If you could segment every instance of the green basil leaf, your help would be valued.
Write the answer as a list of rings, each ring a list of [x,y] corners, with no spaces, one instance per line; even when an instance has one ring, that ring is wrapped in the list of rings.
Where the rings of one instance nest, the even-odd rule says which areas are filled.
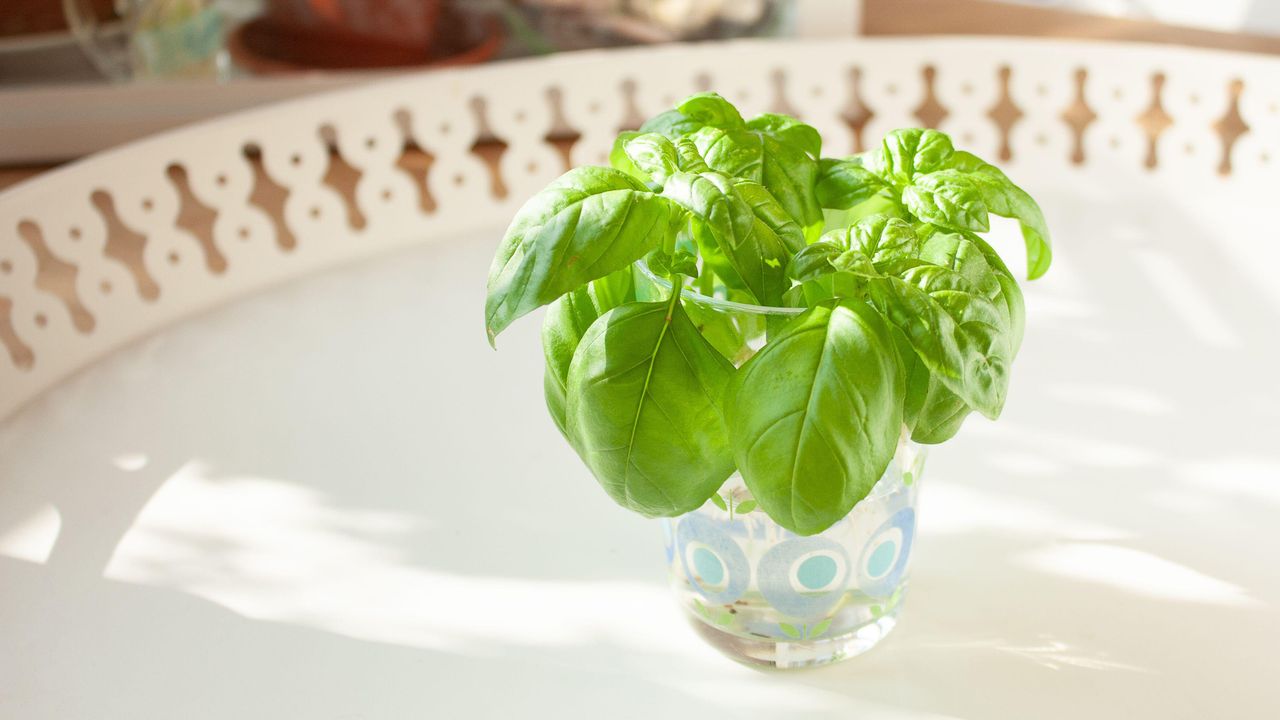
[[[687,250],[676,249],[673,254],[661,249],[654,251],[648,255],[645,261],[650,270],[661,277],[669,277],[673,275],[682,275],[695,279],[699,273],[696,256]]]
[[[966,175],[954,170],[943,170],[932,173],[916,176],[912,184],[903,189],[902,202],[910,212],[923,221],[947,228],[985,232],[989,229],[988,209],[977,186]]]
[[[1029,195],[1020,191],[1021,199],[1008,216],[1019,220],[1027,257],[1027,279],[1033,280],[1043,276],[1052,263],[1052,251],[1047,224],[1038,205]],[[1005,216],[1002,212],[997,215]]]
[[[903,279],[926,292],[932,300],[938,303],[960,325],[958,339],[962,346],[972,342],[979,342],[981,355],[993,363],[1008,364],[1011,334],[1007,312],[982,293],[982,289],[968,281],[959,273],[947,267],[923,264],[903,272]],[[980,338],[990,336],[986,341]],[[969,398],[962,392],[962,397]]]
[[[972,408],[950,390],[937,377],[931,377],[924,386],[925,392],[915,419],[911,425],[913,442],[924,444],[939,444],[952,438],[958,432],[967,416],[972,412]]]
[[[578,440],[584,461],[610,496],[619,504],[648,516],[673,516],[694,510],[708,500],[735,469],[720,405],[734,368],[699,335],[682,308],[676,294],[670,302],[624,304],[602,315],[586,332],[573,358],[567,380],[568,393],[566,414],[570,434]]]
[[[758,185],[716,173],[691,174],[677,173],[668,179],[662,195],[689,211],[694,235],[704,262],[728,284],[748,290],[756,301],[766,304],[779,304],[788,284],[785,275],[785,265],[791,256],[787,244],[770,223],[760,217],[757,212],[768,217],[779,212],[763,207],[768,195]]]
[[[486,327],[491,345],[512,321],[576,288],[625,267],[661,245],[671,236],[684,211],[671,201],[648,191],[639,181],[613,168],[584,167],[571,170],[528,201],[517,213],[499,247],[489,273],[486,306]]]
[[[794,253],[805,247],[807,241],[803,230],[765,187],[755,182],[737,179],[733,183],[737,194],[751,209],[754,215],[768,227],[782,242],[790,253]]]
[[[837,210],[846,210],[869,200],[888,187],[887,183],[878,176],[863,166],[861,158],[856,157],[844,159],[823,159],[819,160],[815,191],[817,199],[822,208]]]
[[[643,178],[661,187],[670,175],[679,171],[676,148],[669,139],[659,133],[644,133],[635,135],[623,141],[623,149],[633,166],[643,174]]]
[[[897,326],[889,323],[890,332],[904,377],[905,383],[903,410],[903,423],[909,429],[914,431],[927,399],[928,393],[933,377],[928,368],[923,362],[906,336]]]
[[[861,249],[852,249],[837,257],[832,263],[838,273],[853,275],[864,279],[875,278],[881,276],[869,257],[865,255]]]
[[[877,215],[885,215],[902,219],[911,222],[917,221],[902,205],[893,191],[885,191],[875,196],[846,210],[824,210],[825,226],[829,228],[848,227],[863,219]]]
[[[690,239],[704,263],[703,277],[708,269],[723,281],[727,287],[746,290],[746,282],[739,274],[731,257],[721,246],[721,239],[734,237],[735,230],[741,228],[746,221],[741,207],[736,207],[728,193],[731,182],[730,178],[709,173],[681,173],[672,177],[664,188],[663,194],[688,212],[687,220],[678,237]],[[751,302],[758,302],[758,297],[751,293]]]
[[[994,420],[1001,411],[1009,385],[1009,366],[1021,340],[1010,327],[1009,311],[1004,303],[1004,288],[997,292],[994,308],[1001,315],[998,320],[982,300],[970,305],[956,301],[976,295],[977,288],[963,279],[964,274],[947,275],[939,268],[928,272],[940,273],[940,277],[950,278],[949,282],[931,283],[935,290],[941,287],[961,287],[961,292],[944,290],[936,295],[943,297],[942,307],[957,320],[955,332],[956,350],[968,365],[956,380],[947,375],[931,374],[925,384],[925,396],[916,419],[909,425],[914,442],[936,445],[954,437],[975,408]],[[1005,269],[1007,280],[1020,303],[1020,291]],[[929,242],[937,243],[935,235]]]
[[[613,168],[623,172],[646,184],[650,182],[650,178],[638,168],[625,151],[626,142],[643,134],[641,132],[623,131],[615,139],[609,154],[609,165]]]
[[[898,258],[910,257],[915,254],[918,242],[916,235],[910,224],[901,219],[882,214],[877,214],[862,219],[847,228],[835,230],[824,235],[824,239],[831,239],[848,250],[855,250],[874,263],[878,263]]]
[[[965,361],[956,339],[958,329],[955,321],[941,304],[933,300],[926,291],[898,277],[887,276],[872,280],[868,285],[870,300],[890,324],[898,328],[905,336],[931,373],[958,382],[962,376]]]
[[[1035,279],[1043,275],[1051,265],[1052,253],[1048,228],[1040,208],[1031,196],[1011,181],[1001,170],[970,153],[961,151],[953,154],[946,163],[946,167],[965,173],[977,186],[990,212],[1000,216],[1018,220],[1026,247],[1028,279]]]
[[[773,137],[782,142],[796,147],[816,159],[821,155],[821,136],[815,128],[791,116],[772,113],[764,113],[745,123],[747,128]]]
[[[566,421],[567,378],[572,358],[583,336],[591,325],[604,313],[618,306],[635,300],[635,290],[631,268],[627,267],[570,292],[551,303],[544,318],[541,335],[546,367],[544,375],[544,394],[550,414],[563,435],[577,449],[578,444],[568,431]]]
[[[805,296],[803,284],[797,284],[790,288],[784,293],[783,300],[783,307],[790,308],[803,308],[811,306]]]
[[[689,137],[682,137],[676,141],[677,161],[679,169],[685,172],[696,173],[710,172],[711,170],[693,142]]]
[[[703,122],[687,116],[675,108],[661,113],[644,122],[640,129],[640,133],[656,133],[661,134],[674,142],[681,137],[695,131],[704,126]]]
[[[688,136],[712,170],[727,175],[760,183],[777,201],[784,210],[801,228],[807,241],[814,240],[822,230],[823,214],[815,193],[817,174],[817,162],[797,147],[780,142],[773,137],[749,130],[728,130],[712,127],[705,127]]]
[[[1019,350],[1024,336],[1025,324],[1025,301],[1018,282],[993,248],[980,238],[971,235],[970,241],[974,243],[982,253],[995,274],[1001,290],[999,297],[994,299],[1005,307],[1009,318],[1011,361]]]
[[[1007,393],[1011,335],[1006,317],[999,308],[955,271],[935,265],[921,264],[905,270],[901,277],[883,277],[870,280],[870,299],[890,323],[902,330],[932,374],[967,404],[993,419],[998,416]]]
[[[759,182],[763,182],[764,148],[765,138],[758,133],[746,130],[731,131],[712,126],[706,126],[686,136],[694,145],[698,153],[713,171],[730,176]],[[798,155],[804,155],[800,151],[794,151]]]
[[[1001,289],[995,273],[977,243],[964,234],[943,231],[933,233],[922,243],[917,257],[926,263],[952,269],[987,297],[994,300],[1000,293]]]
[[[744,500],[735,508],[735,512],[742,514],[748,514],[755,510],[758,504],[753,500]]]
[[[763,141],[762,172],[761,184],[776,198],[778,203],[800,227],[807,241],[816,240],[822,231],[824,215],[816,197],[817,162],[800,151],[766,136]]]
[[[929,129],[901,129],[890,132],[883,138],[880,152],[869,154],[865,164],[871,171],[899,187],[911,184],[916,175],[930,173],[943,168],[954,151],[950,138],[943,133]]]
[[[786,307],[813,307],[823,304],[831,304],[833,300],[852,299],[864,300],[867,296],[867,278],[859,273],[836,271],[806,280],[790,289],[784,296],[784,302]]]
[[[972,409],[931,373],[903,331],[891,322],[890,326],[900,363],[904,370],[905,392],[903,411],[903,423],[910,430],[912,441],[924,444],[938,444],[953,437]]]
[[[1021,345],[1025,324],[1025,306],[1022,294],[1016,280],[993,248],[976,235],[941,232],[934,231],[922,244],[919,257],[926,262],[956,270],[1003,310],[1010,333],[1011,360]]]
[[[819,277],[834,272],[833,262],[847,250],[837,242],[826,239],[824,238],[802,249],[793,256],[788,267],[787,274],[790,278],[802,283]]]
[[[860,220],[851,226],[827,232],[816,242],[803,248],[792,258],[788,271],[789,277],[802,282],[839,270],[869,275],[877,274],[867,264],[914,256],[918,240],[910,224],[898,218],[878,214]]]
[[[728,507],[725,500],[719,494],[713,493],[709,499],[722,511],[728,511]]]
[[[757,502],[774,521],[797,534],[808,535],[823,531],[848,513],[870,491],[894,455],[902,425],[903,381],[890,334],[882,318],[869,305],[854,301],[831,308],[814,307],[790,323],[731,378],[726,396],[726,418],[739,470]]]
[[[670,271],[669,275],[682,275],[691,278],[696,278],[699,272],[698,268],[696,255],[687,251],[681,250],[677,250],[670,262]]]
[[[690,96],[680,103],[676,109],[685,116],[704,125],[720,128],[731,129],[743,128],[745,124],[738,110],[719,94],[712,92],[704,92]]]

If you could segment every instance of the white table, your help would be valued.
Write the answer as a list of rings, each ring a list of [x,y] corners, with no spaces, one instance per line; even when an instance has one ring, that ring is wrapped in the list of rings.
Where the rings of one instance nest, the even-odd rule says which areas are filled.
[[[882,646],[851,662],[812,671],[764,673],[734,664],[698,641],[667,594],[659,527],[613,506],[559,437],[542,406],[536,317],[520,322],[489,351],[481,323],[482,284],[503,221],[309,277],[186,320],[87,368],[0,425],[0,718],[695,718],[1268,718],[1280,711],[1280,570],[1280,410],[1280,289],[1272,277],[1280,251],[1267,206],[1213,175],[1105,184],[1095,171],[1021,168],[1056,230],[1058,260],[1046,279],[1027,285],[1028,331],[1004,417],[996,425],[976,418],[929,459],[908,604],[901,625]]]

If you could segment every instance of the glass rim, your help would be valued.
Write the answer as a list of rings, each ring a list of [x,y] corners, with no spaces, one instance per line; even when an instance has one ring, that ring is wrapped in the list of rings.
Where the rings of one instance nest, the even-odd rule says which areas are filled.
[[[794,308],[756,305],[707,296],[689,288],[683,288],[681,294],[682,298],[699,305],[729,312],[796,317],[810,308]],[[634,264],[648,279],[669,292],[673,289],[670,280],[657,275],[649,268],[642,258]]]

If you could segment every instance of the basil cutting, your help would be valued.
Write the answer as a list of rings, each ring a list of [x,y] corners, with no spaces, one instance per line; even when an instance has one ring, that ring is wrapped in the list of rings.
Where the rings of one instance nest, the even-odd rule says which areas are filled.
[[[491,344],[512,321],[549,304],[543,322],[544,394],[553,421],[612,499],[645,516],[673,516],[725,499],[715,494],[734,471],[741,473],[758,509],[795,534],[818,534],[848,514],[884,474],[902,437],[935,444],[953,438],[971,412],[998,418],[1011,390],[1011,369],[1026,330],[1026,304],[1018,281],[982,234],[989,230],[991,214],[1018,221],[1026,250],[1028,279],[1044,274],[1052,259],[1048,227],[1038,204],[1002,172],[933,129],[893,130],[873,150],[850,157],[822,157],[823,139],[813,126],[774,112],[747,118],[716,93],[698,93],[616,139],[606,167],[576,167],[529,200],[516,214],[498,248],[489,276],[484,321]]]

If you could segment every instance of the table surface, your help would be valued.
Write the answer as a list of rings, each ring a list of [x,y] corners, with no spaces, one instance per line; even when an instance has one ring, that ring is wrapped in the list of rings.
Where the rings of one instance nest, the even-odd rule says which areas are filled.
[[[1280,259],[1280,246],[1231,208],[1231,187],[1214,180],[1185,190],[1204,201],[1177,205],[1157,182],[1102,189],[1087,176],[1068,173],[1036,187],[1059,238],[1057,264],[1046,278],[1028,286],[1028,332],[1004,418],[994,424],[976,418],[930,457],[910,594],[900,627],[882,646],[851,662],[812,671],[764,672],[736,665],[699,642],[668,597],[659,528],[612,505],[559,437],[543,408],[536,317],[518,323],[490,352],[481,324],[482,284],[499,232],[446,239],[275,289],[174,326],[74,376],[0,428],[0,718],[79,718],[729,717],[846,718],[1268,718],[1280,709],[1280,572],[1280,479],[1279,288],[1266,274]],[[1009,248],[1010,227],[1001,225],[996,243]]]

